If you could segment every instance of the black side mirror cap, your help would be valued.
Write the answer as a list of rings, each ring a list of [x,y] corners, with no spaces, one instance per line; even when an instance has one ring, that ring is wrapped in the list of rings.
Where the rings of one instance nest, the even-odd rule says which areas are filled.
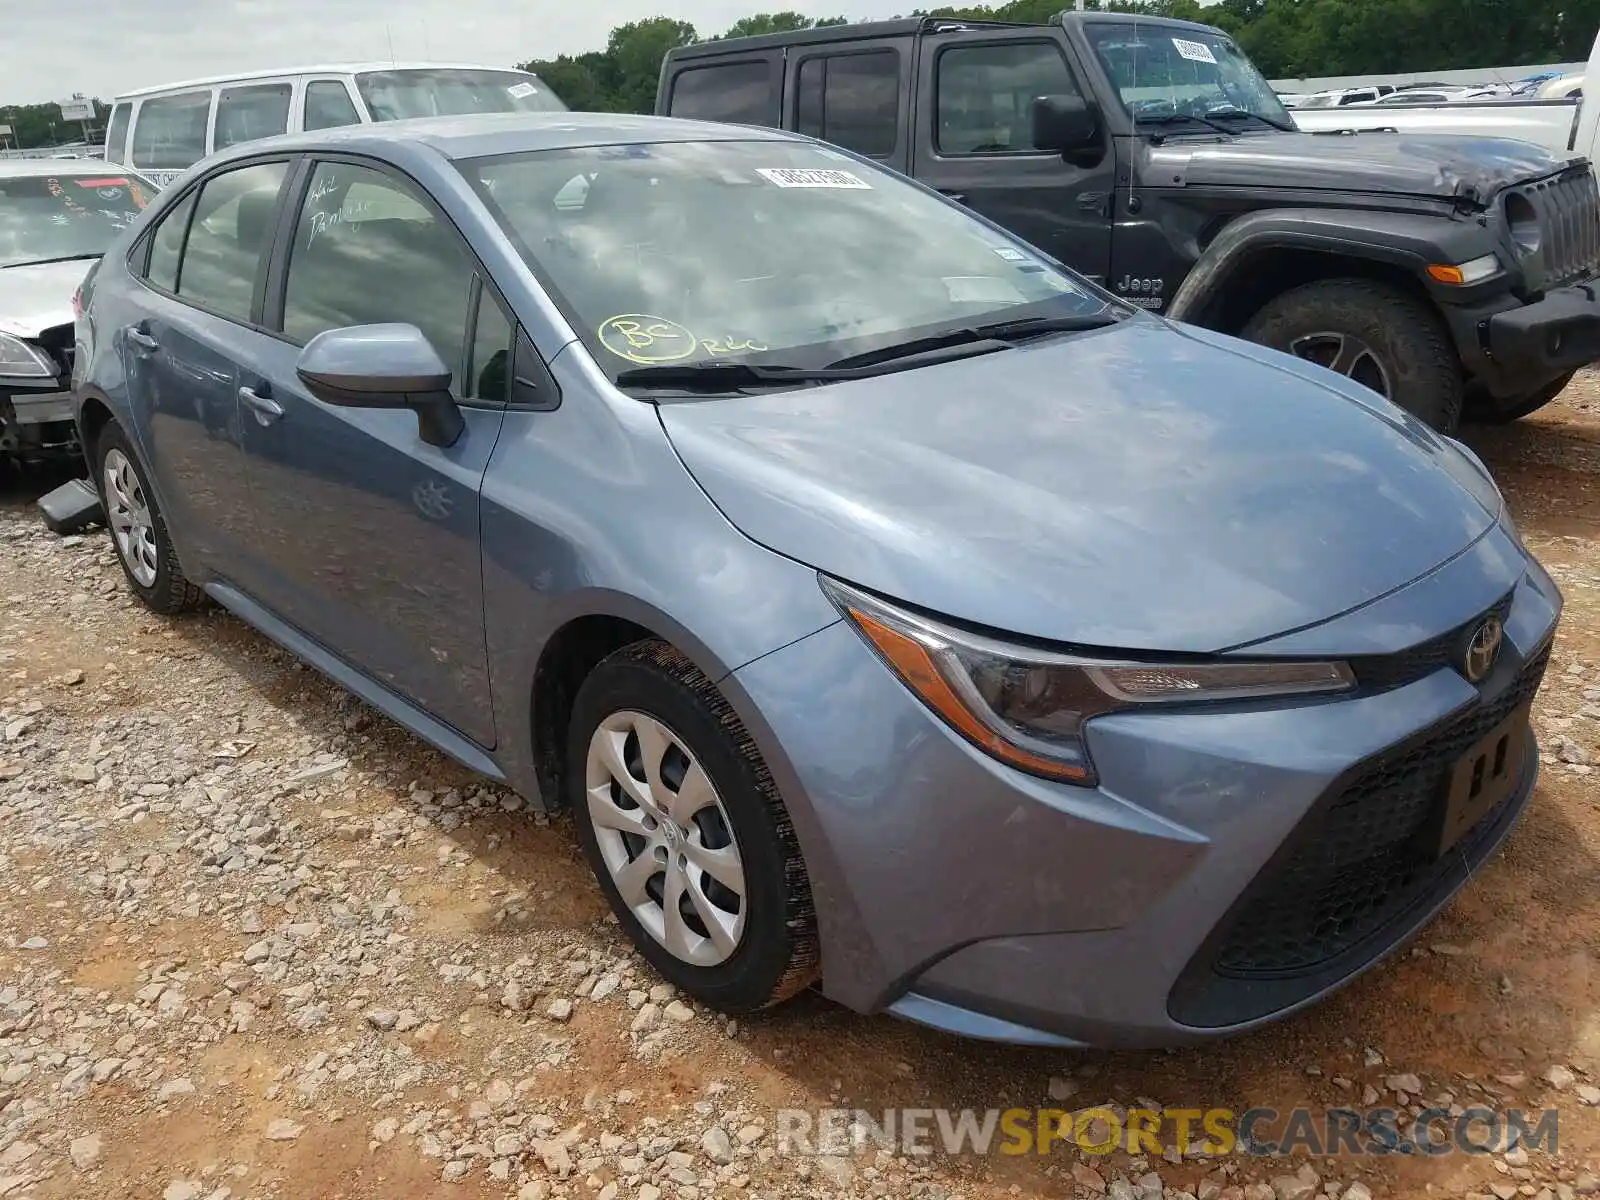
[[[1101,140],[1101,120],[1097,108],[1079,95],[1046,95],[1034,98],[1030,108],[1031,139],[1035,149],[1065,154],[1097,147]]]

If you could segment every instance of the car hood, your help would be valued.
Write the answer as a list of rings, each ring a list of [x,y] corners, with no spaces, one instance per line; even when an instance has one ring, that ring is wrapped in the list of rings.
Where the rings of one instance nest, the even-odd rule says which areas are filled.
[[[1464,550],[1495,522],[1499,496],[1461,452],[1376,396],[1288,356],[1141,317],[1109,330],[904,372],[810,389],[658,405],[663,426],[687,468],[731,523],[758,543],[843,580],[943,615],[999,631],[1085,647],[1192,652],[1220,651],[1325,621],[1413,581]]]
[[[94,260],[80,259],[68,261],[0,267],[0,332],[24,338],[36,338],[47,329],[73,324],[72,295],[87,274]]]
[[[1578,162],[1578,156],[1553,151],[1533,143],[1511,139],[1464,135],[1395,133],[1378,130],[1349,134],[1282,133],[1245,135],[1216,142],[1181,139],[1146,148],[1147,159],[1141,175],[1154,187],[1273,187],[1464,199],[1483,205],[1507,186],[1552,175]]]

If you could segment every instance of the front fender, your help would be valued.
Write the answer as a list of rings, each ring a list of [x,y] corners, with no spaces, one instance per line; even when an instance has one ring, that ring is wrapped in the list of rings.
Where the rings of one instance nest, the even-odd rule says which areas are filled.
[[[1264,255],[1284,251],[1308,251],[1342,259],[1356,259],[1397,268],[1418,279],[1441,302],[1459,302],[1478,297],[1481,287],[1504,288],[1503,275],[1477,288],[1451,288],[1448,295],[1428,278],[1425,268],[1432,263],[1461,263],[1496,251],[1493,235],[1478,225],[1421,214],[1335,209],[1260,210],[1233,221],[1211,242],[1177,292],[1166,314],[1170,319],[1205,325],[1219,308],[1219,299]]]

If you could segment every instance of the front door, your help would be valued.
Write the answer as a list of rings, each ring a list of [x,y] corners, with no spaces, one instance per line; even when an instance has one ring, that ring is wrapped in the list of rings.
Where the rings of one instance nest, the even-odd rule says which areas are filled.
[[[1034,98],[1047,95],[1088,95],[1079,85],[1061,42],[1038,30],[1019,32],[991,29],[932,34],[923,40],[918,61],[918,114],[912,175],[1025,239],[1073,269],[1103,283],[1109,270],[1112,235],[1111,209],[1115,161],[1109,138],[1101,161],[1088,168],[1067,162],[1060,153],[1036,151],[1031,139],[1031,108]]]
[[[498,396],[484,380],[484,366],[509,352],[512,326],[492,294],[481,289],[473,262],[455,231],[410,182],[369,166],[329,160],[312,166],[288,244],[280,310],[266,319],[284,335],[240,379],[242,439],[252,500],[260,516],[254,548],[266,576],[259,598],[278,615],[383,684],[487,749],[495,742],[484,637],[479,528],[480,483],[504,416],[503,372]],[[452,369],[467,428],[453,445],[440,448],[421,439],[417,417],[407,410],[332,407],[312,397],[295,375],[301,346],[323,330],[389,321],[419,326]]]

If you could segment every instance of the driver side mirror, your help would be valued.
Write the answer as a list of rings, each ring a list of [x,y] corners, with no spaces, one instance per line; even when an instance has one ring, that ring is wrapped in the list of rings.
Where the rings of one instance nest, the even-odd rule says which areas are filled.
[[[466,424],[450,390],[451,372],[423,333],[414,325],[400,323],[364,325],[327,330],[313,337],[301,351],[296,368],[300,381],[319,400],[331,405],[372,408],[409,408],[417,414],[421,439],[435,446],[449,447],[458,440]]]
[[[1079,95],[1045,95],[1033,99],[1030,110],[1031,139],[1035,149],[1066,154],[1099,147],[1101,136],[1099,113],[1095,107]]]

